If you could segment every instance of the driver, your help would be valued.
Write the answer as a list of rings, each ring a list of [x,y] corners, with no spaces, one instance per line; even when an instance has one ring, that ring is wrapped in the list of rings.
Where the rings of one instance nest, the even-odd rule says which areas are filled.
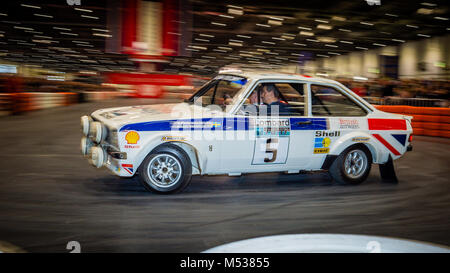
[[[288,114],[290,113],[289,106],[286,102],[282,101],[280,97],[280,93],[274,84],[262,84],[261,89],[261,97],[264,103],[268,106],[267,109],[267,114],[272,116],[272,112],[275,116],[277,113],[282,114]]]

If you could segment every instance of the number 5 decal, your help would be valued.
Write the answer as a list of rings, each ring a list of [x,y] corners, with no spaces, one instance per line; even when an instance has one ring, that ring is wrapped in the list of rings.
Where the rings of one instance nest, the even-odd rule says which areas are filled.
[[[272,149],[270,143],[274,143],[278,144],[278,140],[277,138],[271,139],[273,138],[268,138],[266,142],[266,153],[272,154],[272,157],[270,158],[266,157],[264,158],[264,162],[269,163],[273,162],[276,160],[277,156],[277,149],[273,148]]]

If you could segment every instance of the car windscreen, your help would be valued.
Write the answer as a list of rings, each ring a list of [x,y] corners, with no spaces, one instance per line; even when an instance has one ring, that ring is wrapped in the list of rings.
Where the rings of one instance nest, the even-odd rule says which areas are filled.
[[[246,78],[237,76],[229,75],[219,75],[213,79],[205,85],[197,92],[186,101],[192,103],[204,106],[213,105],[218,105],[224,108],[226,105],[230,105],[235,97],[247,82]]]

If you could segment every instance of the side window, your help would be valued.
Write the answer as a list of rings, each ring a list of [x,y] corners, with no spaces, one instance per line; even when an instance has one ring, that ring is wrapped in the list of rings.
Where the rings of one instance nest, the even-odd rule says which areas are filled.
[[[303,116],[305,112],[304,84],[300,83],[263,83],[255,87],[255,88],[244,103],[244,110],[247,114],[263,116]]]
[[[334,88],[333,87],[317,85],[311,85],[311,94],[312,110],[312,114],[316,116],[364,116],[367,114],[364,109],[363,109],[350,99]]]

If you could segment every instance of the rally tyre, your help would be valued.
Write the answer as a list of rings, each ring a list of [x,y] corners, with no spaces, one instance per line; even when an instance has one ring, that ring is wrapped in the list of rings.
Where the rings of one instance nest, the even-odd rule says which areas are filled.
[[[191,180],[192,172],[192,165],[189,156],[184,151],[184,150],[177,146],[172,144],[159,146],[147,156],[139,167],[139,174],[142,185],[149,191],[150,191],[162,194],[168,194],[181,192],[188,186]]]
[[[334,181],[340,184],[352,185],[356,185],[361,183],[366,180],[370,172],[372,163],[372,157],[370,152],[365,145],[354,145],[349,147],[340,154],[332,164],[329,170],[329,172]]]

